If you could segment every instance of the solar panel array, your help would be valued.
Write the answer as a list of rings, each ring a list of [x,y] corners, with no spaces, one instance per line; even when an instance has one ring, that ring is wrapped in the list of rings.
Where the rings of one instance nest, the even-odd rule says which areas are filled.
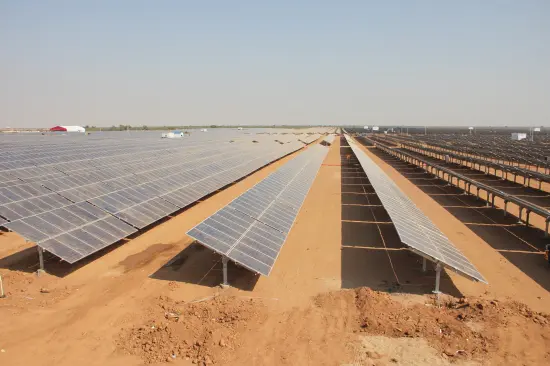
[[[271,271],[290,230],[320,167],[328,151],[326,147],[318,145],[314,145],[290,161],[242,195],[186,233],[204,245],[255,272],[268,276]]]
[[[301,134],[303,135],[298,135],[299,140],[305,143],[305,144],[309,144],[319,139],[320,135],[318,134]]]
[[[382,169],[363,152],[347,134],[346,139],[360,163],[375,191],[392,220],[402,242],[418,253],[444,265],[472,279],[487,283],[484,278],[473,265],[426,216],[396,185],[382,170]]]
[[[79,139],[79,143],[39,140],[29,144],[10,144],[0,147],[0,224],[18,233],[71,264],[107,246],[225,186],[247,175],[271,162],[303,147],[298,140],[282,145],[269,138],[234,134],[231,139],[227,136],[188,138],[178,141],[140,138],[124,139]]]

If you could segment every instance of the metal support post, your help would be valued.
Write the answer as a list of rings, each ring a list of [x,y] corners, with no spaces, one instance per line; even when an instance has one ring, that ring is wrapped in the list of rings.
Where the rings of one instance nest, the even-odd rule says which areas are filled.
[[[545,224],[545,237],[548,237],[549,235],[549,233],[548,233],[550,221],[547,220]]]
[[[0,276],[0,298],[2,298],[6,297],[4,293],[4,291],[2,279],[1,274]]]
[[[226,288],[229,287],[228,281],[227,268],[228,258],[225,256],[222,257],[223,273],[223,282],[221,286],[222,288]]]
[[[422,272],[424,272],[424,274],[427,270],[427,262],[426,258],[423,258],[422,261]]]
[[[37,246],[38,253],[39,257],[39,267],[40,267],[37,272],[38,275],[42,274],[44,271],[44,266],[43,249],[39,246]]]
[[[523,209],[525,208],[521,207],[520,206],[519,213],[519,219],[518,223],[522,223],[522,219],[521,221],[522,217]]]
[[[531,211],[527,210],[526,213],[526,219],[525,224],[527,228],[529,225],[529,219]]]
[[[440,287],[440,277],[442,268],[439,262],[436,265],[435,269],[436,273],[436,278],[435,289],[433,292],[436,296],[438,306],[439,304],[439,294],[441,293],[439,289]]]
[[[507,214],[507,207],[508,201],[504,201],[504,216],[508,215]]]

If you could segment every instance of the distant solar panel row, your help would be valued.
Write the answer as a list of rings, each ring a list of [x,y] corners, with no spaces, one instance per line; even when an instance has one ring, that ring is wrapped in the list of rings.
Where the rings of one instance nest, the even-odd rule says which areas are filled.
[[[32,183],[26,182],[22,176],[17,177],[19,183],[0,188],[0,224],[14,231],[48,251],[71,263],[75,262],[186,206],[224,186],[233,182],[271,162],[304,146],[298,140],[281,146],[272,139],[260,139],[258,144],[249,139],[230,143],[223,140],[218,143],[174,148],[171,152],[166,149],[150,151],[149,159],[144,159],[146,152],[139,153],[141,160],[120,165],[115,160],[103,167],[93,163],[88,171],[73,174],[62,172],[60,177],[52,177],[51,170],[43,171],[43,176],[34,174]],[[163,153],[168,153],[171,159],[164,157]],[[112,158],[99,158],[104,162]],[[0,176],[5,177],[3,171]]]
[[[268,276],[272,269],[282,247],[306,196],[328,151],[325,146],[315,145],[288,162],[282,167],[219,211],[186,233],[204,245],[255,272]]]
[[[335,135],[329,135],[327,136],[322,140],[328,143],[329,145],[332,144],[335,138]]]
[[[319,134],[314,134],[310,135],[303,135],[299,136],[300,141],[304,142],[305,144],[309,144],[317,140],[320,136]]]
[[[36,166],[28,167],[18,167],[11,169],[0,170],[2,176],[1,180],[0,187],[7,187],[23,183],[35,182],[40,183],[58,178],[63,180],[69,175],[73,176],[86,173],[89,174],[94,173],[100,170],[115,176],[123,172],[127,175],[137,170],[141,170],[147,167],[153,167],[171,162],[178,161],[187,154],[206,149],[208,145],[193,143],[179,145],[167,150],[166,146],[160,150],[153,148],[149,151],[145,149],[151,147],[146,145],[141,147],[145,150],[129,154],[126,152],[121,152],[113,156],[105,156],[101,153],[90,153],[85,160],[77,160],[69,161],[74,157],[73,153],[68,153],[65,158],[57,157],[60,159],[66,159],[66,162],[48,163],[46,165],[43,159],[38,160],[34,159],[29,160]],[[13,161],[11,164],[16,166],[24,161]],[[29,162],[28,159],[23,162]]]
[[[425,255],[442,264],[469,278],[486,283],[484,278],[467,258],[457,249],[453,246],[449,240],[428,218],[396,185],[377,164],[362,151],[349,136],[345,135],[346,139],[360,163],[375,191],[392,220],[402,242],[420,254]]]
[[[71,203],[66,201],[63,197],[75,202],[79,202],[92,199],[103,195],[107,195],[121,189],[140,185],[155,180],[159,177],[165,177],[184,168],[195,167],[206,158],[220,156],[225,152],[236,149],[230,146],[209,151],[205,148],[196,152],[191,152],[185,155],[177,155],[175,161],[158,160],[156,165],[141,165],[133,164],[120,167],[122,169],[98,168],[93,172],[83,174],[79,173],[68,175],[64,174],[62,178],[44,179],[40,180],[40,184],[34,183],[24,183],[8,187],[0,188],[0,215],[10,220],[19,219]]]

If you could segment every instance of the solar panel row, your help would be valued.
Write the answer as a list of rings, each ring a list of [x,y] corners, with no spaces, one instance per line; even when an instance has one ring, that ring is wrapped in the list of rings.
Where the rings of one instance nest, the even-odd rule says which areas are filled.
[[[124,152],[111,156],[103,156],[103,154],[95,153],[88,155],[86,159],[69,161],[74,158],[73,153],[68,153],[65,157],[59,159],[68,159],[65,162],[42,165],[44,160],[31,160],[36,166],[28,168],[17,168],[4,170],[0,170],[4,182],[3,187],[11,186],[23,183],[35,182],[40,183],[57,178],[64,180],[68,175],[73,176],[83,173],[91,174],[97,171],[98,169],[117,176],[121,171],[128,175],[136,171],[140,171],[147,168],[153,168],[160,165],[172,163],[184,157],[188,154],[208,148],[208,144],[200,143],[188,143],[174,148],[157,150],[158,147],[130,154]],[[15,161],[11,164],[18,164],[22,161]],[[147,145],[140,148],[148,149]]]
[[[206,246],[253,271],[268,276],[272,269],[280,251],[320,167],[328,151],[325,146],[315,145],[303,152],[226,206],[192,229],[187,234]]]
[[[326,136],[323,140],[325,142],[329,145],[331,145],[333,142],[335,138],[335,135],[330,135]]]
[[[145,152],[140,153],[141,161],[133,161],[122,164],[111,158],[99,158],[93,163],[80,162],[92,168],[81,169],[74,174],[62,172],[63,177],[52,177],[52,169],[41,170],[42,175],[33,174],[33,182],[29,183],[20,174],[17,178],[18,183],[0,188],[0,215],[10,221],[2,220],[0,224],[18,233],[68,262],[73,263],[87,256],[188,205],[222,187],[233,182],[271,162],[302,147],[302,143],[296,141],[281,146],[272,139],[262,139],[253,144],[250,138],[243,141],[211,143],[170,149],[155,150],[150,152],[150,159],[143,160]],[[109,161],[106,167],[99,166],[98,161],[106,162]],[[170,160],[161,154],[170,153]]]
[[[309,135],[305,134],[307,135],[300,135],[298,139],[306,144],[309,144],[317,140],[317,139],[321,136],[317,134]]]
[[[83,175],[79,173],[67,175],[58,179],[43,179],[40,184],[21,184],[0,189],[0,215],[10,220],[20,219],[27,216],[48,210],[49,206],[42,202],[49,197],[58,201],[52,208],[62,207],[63,203],[53,192],[54,191],[73,202],[79,202],[110,193],[125,187],[137,185],[144,182],[144,175],[155,173],[159,175],[168,173],[173,170],[174,162],[168,162],[159,160],[157,166],[141,166],[141,169],[150,169],[140,171],[139,166],[125,166],[121,169],[99,168],[93,172]],[[206,150],[200,152],[183,155],[177,160],[180,166],[191,164],[189,157],[196,157],[199,153],[208,156]],[[20,193],[28,190],[33,187],[33,192],[25,194]],[[187,157],[183,163],[182,160]]]
[[[346,139],[360,163],[375,191],[392,220],[402,242],[414,250],[452,269],[461,274],[478,281],[487,282],[473,265],[428,218],[397,186],[376,163],[363,152],[347,134]]]

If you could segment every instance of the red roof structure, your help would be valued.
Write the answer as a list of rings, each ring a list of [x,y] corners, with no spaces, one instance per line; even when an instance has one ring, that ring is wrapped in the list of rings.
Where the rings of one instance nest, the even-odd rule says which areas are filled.
[[[55,126],[51,128],[50,131],[60,131],[67,132],[67,129],[65,127],[59,126]]]

